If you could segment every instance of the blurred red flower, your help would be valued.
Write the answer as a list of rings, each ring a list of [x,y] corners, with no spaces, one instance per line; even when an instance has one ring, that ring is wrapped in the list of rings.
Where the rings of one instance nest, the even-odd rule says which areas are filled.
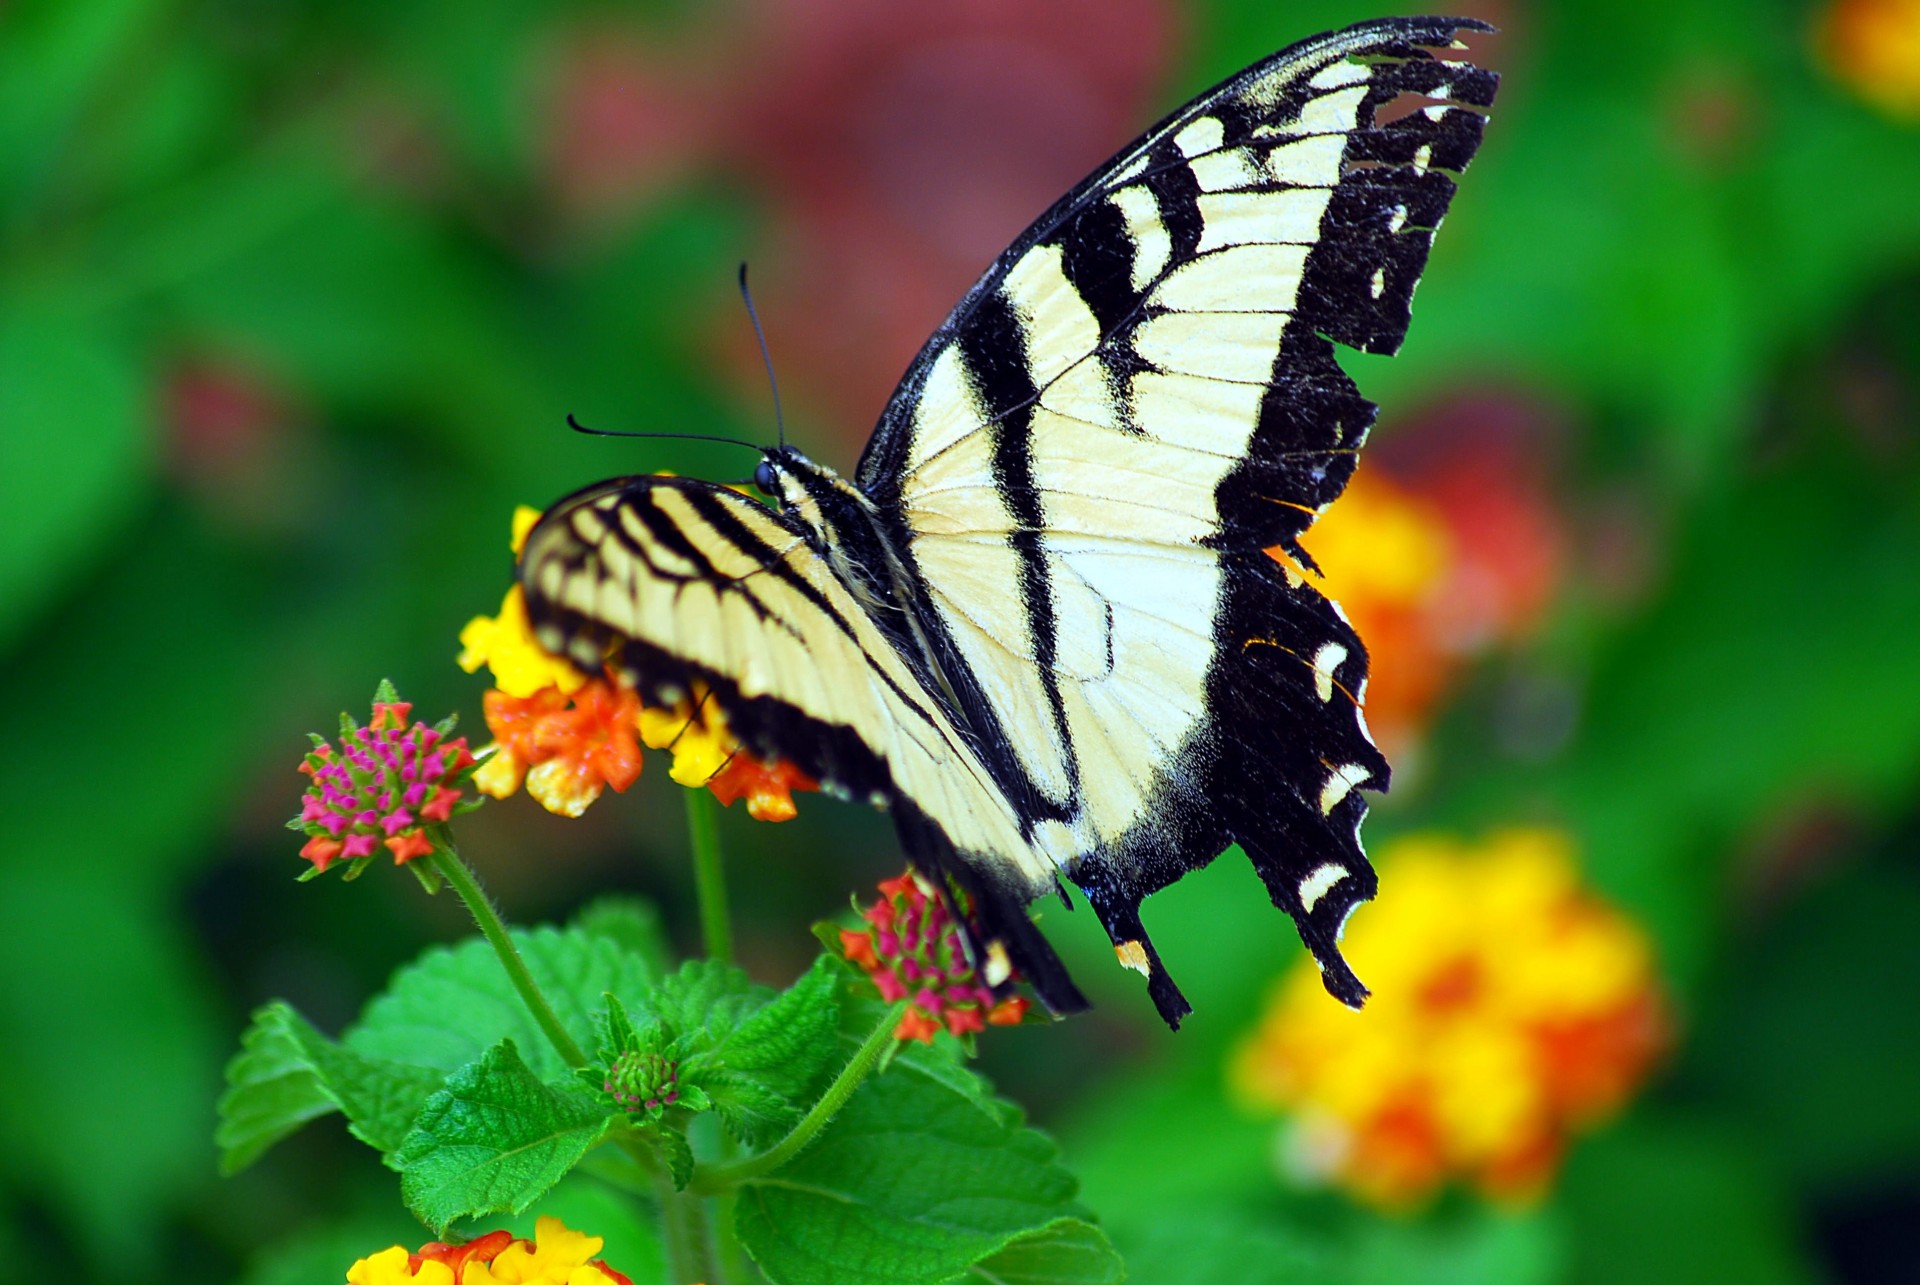
[[[730,165],[765,192],[782,245],[759,292],[771,346],[792,383],[852,447],[860,444],[919,345],[999,251],[1054,199],[1137,133],[1150,117],[1180,47],[1174,11],[1164,0],[982,0],[964,5],[903,5],[877,0],[761,0],[760,53],[734,91],[722,147]],[[742,362],[758,363],[743,332],[732,343]]]

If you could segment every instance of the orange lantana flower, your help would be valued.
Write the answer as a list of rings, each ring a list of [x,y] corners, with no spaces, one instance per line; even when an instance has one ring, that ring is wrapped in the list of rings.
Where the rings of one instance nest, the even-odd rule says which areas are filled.
[[[672,753],[671,777],[688,788],[710,787],[724,805],[745,796],[749,813],[758,820],[790,820],[796,813],[791,792],[819,787],[789,762],[762,760],[742,750],[710,692],[697,683],[691,696],[670,706],[649,706],[611,670],[591,677],[565,658],[546,651],[534,636],[520,586],[509,588],[496,617],[476,617],[462,630],[458,663],[470,673],[487,666],[496,685],[483,699],[487,721],[495,739],[473,780],[481,792],[501,799],[522,789],[555,814],[578,816],[608,788],[622,793],[641,771],[641,745]],[[512,544],[517,555],[540,514],[524,506],[514,515]]]

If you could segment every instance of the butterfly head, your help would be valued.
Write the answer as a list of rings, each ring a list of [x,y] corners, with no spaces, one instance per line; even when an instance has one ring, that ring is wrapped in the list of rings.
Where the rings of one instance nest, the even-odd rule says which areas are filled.
[[[753,481],[756,488],[774,502],[779,509],[815,528],[826,529],[840,524],[847,506],[867,507],[866,497],[834,470],[813,461],[793,447],[783,445],[767,449],[754,474]]]

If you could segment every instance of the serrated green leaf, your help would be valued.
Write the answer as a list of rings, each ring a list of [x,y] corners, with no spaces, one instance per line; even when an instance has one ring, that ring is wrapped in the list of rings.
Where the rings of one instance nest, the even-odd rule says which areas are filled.
[[[456,1219],[498,1212],[520,1212],[563,1177],[600,1136],[608,1119],[605,1110],[582,1094],[557,1089],[542,1082],[522,1060],[512,1040],[503,1040],[472,1064],[448,1077],[445,1088],[429,1097],[394,1161],[402,1176],[402,1196],[409,1209],[439,1233]]]
[[[1081,1219],[1062,1219],[1039,1231],[1017,1239],[1007,1247],[953,1279],[958,1282],[978,1282],[987,1285],[1119,1285],[1129,1278],[1126,1264],[1099,1228]]]
[[[527,1011],[488,943],[475,939],[454,947],[432,949],[397,974],[386,992],[368,1005],[361,1021],[344,1035],[343,1045],[362,1055],[431,1066],[447,1074],[471,1062],[502,1039],[513,1039],[534,1072],[544,1080],[566,1076],[570,1071]],[[608,938],[573,929],[540,928],[513,932],[514,942],[563,1026],[582,1048],[593,1048],[600,1033],[601,995],[611,993],[633,1006],[645,996],[655,976],[649,965]]]
[[[695,1163],[695,1158],[688,1139],[683,1132],[664,1123],[656,1123],[641,1130],[644,1137],[657,1148],[656,1153],[666,1165],[676,1191],[684,1190],[690,1181]]]
[[[866,1082],[813,1145],[790,1164],[740,1189],[735,1220],[743,1244],[771,1278],[788,1285],[904,1285],[949,1281],[1023,1237],[1084,1213],[1073,1201],[1077,1183],[1058,1163],[1051,1140],[1009,1122],[1009,1113],[968,1096],[911,1063],[900,1060],[886,1073]]]
[[[624,1053],[641,1049],[648,1041],[634,1026],[623,1002],[617,996],[610,994],[604,995],[605,1004],[602,1012],[601,1039],[598,1051],[602,1058],[609,1061]],[[657,1026],[649,1026],[648,1031],[653,1040],[660,1041],[664,1037]],[[649,1051],[661,1051],[650,1047]]]
[[[658,983],[647,996],[642,1007],[668,1028],[669,1034],[682,1039],[685,1046],[693,1050],[707,1049],[727,1039],[750,1014],[770,1000],[774,993],[770,988],[754,985],[744,971],[735,966],[711,960],[692,960]]]
[[[438,1070],[357,1055],[336,1045],[282,1001],[260,1008],[227,1072],[228,1088],[219,1102],[216,1141],[221,1150],[221,1172],[231,1175],[249,1165],[270,1146],[310,1120],[338,1109],[345,1112],[351,1132],[385,1154],[399,1145],[426,1098],[440,1086],[443,1077]]]
[[[838,999],[839,969],[832,959],[822,957],[794,985],[683,1064],[683,1077],[705,1089],[722,1121],[735,1136],[756,1147],[770,1143],[798,1121],[819,1079],[840,1052],[835,1035],[839,1013]]]
[[[220,1171],[227,1176],[247,1167],[272,1145],[308,1121],[340,1109],[336,1100],[325,1090],[299,1037],[290,1028],[291,1023],[305,1024],[287,1005],[277,1002],[259,1009],[242,1038],[241,1050],[230,1061],[226,1069],[227,1088],[218,1102],[215,1141],[220,1151]]]

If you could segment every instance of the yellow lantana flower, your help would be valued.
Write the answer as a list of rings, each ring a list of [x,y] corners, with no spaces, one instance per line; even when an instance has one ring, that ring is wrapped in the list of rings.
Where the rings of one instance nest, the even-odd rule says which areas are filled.
[[[605,1241],[568,1228],[556,1217],[541,1217],[537,1220],[534,1241],[517,1240],[489,1263],[475,1263],[468,1268],[460,1285],[613,1285],[614,1278],[591,1260],[601,1249]]]
[[[1326,997],[1310,963],[1278,982],[1259,1026],[1239,1045],[1229,1072],[1237,1096],[1251,1108],[1291,1112],[1283,1137],[1287,1166],[1297,1178],[1339,1184],[1366,1202],[1390,1209],[1416,1205],[1450,1179],[1465,1179],[1495,1198],[1524,1202],[1549,1184],[1571,1133],[1616,1109],[1639,1083],[1664,1043],[1667,1023],[1646,933],[1582,887],[1569,837],[1547,829],[1512,829],[1473,844],[1433,835],[1404,837],[1380,852],[1382,899],[1355,920],[1343,943],[1347,957],[1375,990],[1367,1008],[1356,1014]]]
[[[457,1285],[453,1269],[443,1262],[423,1261],[415,1269],[408,1250],[398,1244],[366,1258],[356,1261],[346,1274],[347,1285]]]

